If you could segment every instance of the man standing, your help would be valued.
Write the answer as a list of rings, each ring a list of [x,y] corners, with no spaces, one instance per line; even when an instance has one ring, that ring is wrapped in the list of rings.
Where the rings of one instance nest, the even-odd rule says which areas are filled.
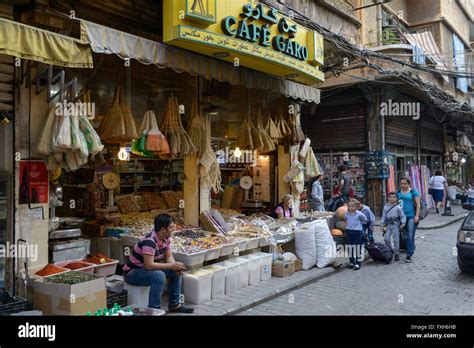
[[[148,307],[152,308],[161,309],[161,298],[167,278],[169,279],[169,299],[168,312],[191,313],[195,310],[185,306],[180,303],[182,272],[186,270],[186,266],[180,262],[176,262],[173,257],[170,246],[171,242],[170,238],[175,226],[170,215],[162,214],[155,217],[154,224],[154,230],[150,232],[135,245],[129,257],[129,260],[123,269],[125,281],[130,285],[139,286],[150,286],[149,299]]]

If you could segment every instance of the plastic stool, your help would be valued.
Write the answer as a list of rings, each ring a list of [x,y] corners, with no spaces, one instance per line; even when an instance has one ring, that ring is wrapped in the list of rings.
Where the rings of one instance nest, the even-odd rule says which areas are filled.
[[[128,297],[127,304],[130,305],[137,305],[143,307],[148,307],[149,299],[150,286],[135,286],[124,282],[124,289],[128,291]]]

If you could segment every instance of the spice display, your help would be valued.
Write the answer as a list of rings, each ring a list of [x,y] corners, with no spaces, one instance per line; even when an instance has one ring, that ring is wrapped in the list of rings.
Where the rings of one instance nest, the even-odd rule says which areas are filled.
[[[179,203],[183,198],[183,192],[166,191],[162,191],[161,194],[162,197],[165,202],[167,207],[171,209],[175,209],[179,208]]]
[[[172,235],[176,237],[189,238],[201,238],[206,237],[206,232],[198,230],[183,230],[176,232]]]
[[[55,266],[52,264],[47,264],[44,268],[34,274],[43,277],[59,273],[67,271],[67,269]]]
[[[139,206],[137,203],[133,194],[128,194],[130,195],[125,195],[117,197],[116,198],[116,202],[122,214],[126,214],[134,212],[139,212],[140,210]]]
[[[69,263],[66,265],[64,265],[64,269],[65,268],[72,270],[82,269],[83,268],[90,267],[91,265],[87,263],[78,261],[77,262],[73,262]]]
[[[204,250],[196,246],[184,245],[173,245],[172,248],[172,252],[186,254],[193,254],[201,252],[205,251]]]
[[[134,197],[139,208],[139,211],[141,212],[145,211],[148,211],[149,209],[145,200],[143,196],[139,195],[134,195]]]
[[[64,284],[73,285],[89,281],[96,279],[93,275],[87,273],[77,272],[66,272],[68,273],[64,273],[45,278],[44,282],[59,284]]]
[[[159,203],[163,201],[162,200],[159,196],[159,193],[151,192],[142,192],[141,195],[145,201],[145,202],[147,206],[150,210],[166,208],[166,206]]]
[[[115,261],[111,259],[104,255],[100,254],[95,254],[97,255],[88,258],[84,260],[84,261],[95,264],[103,264],[112,262]]]

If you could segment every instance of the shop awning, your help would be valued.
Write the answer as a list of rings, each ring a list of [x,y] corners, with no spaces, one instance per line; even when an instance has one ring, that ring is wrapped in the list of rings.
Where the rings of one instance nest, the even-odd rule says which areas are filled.
[[[96,53],[115,54],[123,59],[134,59],[144,64],[153,64],[161,68],[169,68],[179,73],[186,72],[192,75],[198,75],[208,79],[213,79],[223,82],[227,82],[233,85],[242,85],[248,88],[254,88],[277,92],[288,97],[305,101],[320,103],[320,91],[316,88],[277,78],[243,67],[235,68],[232,64],[164,44],[86,21],[81,20],[81,39],[90,43],[92,50]]]
[[[0,53],[24,59],[31,60],[58,66],[77,68],[93,68],[93,60],[91,48],[88,44],[67,36],[44,30],[6,19],[0,17]]]

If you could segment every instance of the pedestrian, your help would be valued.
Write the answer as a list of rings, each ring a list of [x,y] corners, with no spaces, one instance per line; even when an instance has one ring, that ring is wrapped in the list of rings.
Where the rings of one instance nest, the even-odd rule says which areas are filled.
[[[166,214],[160,214],[154,218],[154,230],[150,232],[137,242],[132,251],[128,261],[123,268],[125,282],[131,285],[138,286],[150,286],[148,303],[148,307],[157,309],[161,309],[161,298],[167,279],[169,280],[168,288],[169,296],[169,300],[168,311],[179,313],[192,313],[195,309],[183,305],[180,300],[181,294],[182,272],[186,270],[186,266],[182,263],[174,260],[171,250],[171,236],[175,228],[171,215]]]
[[[468,202],[470,205],[474,205],[474,182],[472,182],[469,189],[467,193],[468,197]]]
[[[443,202],[447,195],[447,181],[442,175],[441,170],[436,170],[434,175],[430,178],[429,183],[429,192],[433,199],[435,203],[436,213],[439,214],[439,208],[443,206]]]
[[[393,251],[394,255],[394,260],[399,262],[400,258],[399,256],[400,252],[400,231],[405,227],[406,221],[406,217],[402,209],[398,204],[398,200],[396,192],[390,192],[389,195],[387,204],[385,204],[382,215],[381,224],[386,228],[384,241],[386,245]],[[393,237],[393,246],[392,248],[391,241]]]
[[[407,251],[406,262],[409,263],[411,262],[415,249],[415,235],[417,227],[419,223],[419,217],[421,205],[420,196],[417,190],[411,188],[411,183],[409,178],[403,177],[400,181],[401,188],[397,190],[397,198],[407,219],[406,223],[407,237]]]
[[[321,183],[321,181],[323,177],[322,175],[317,175],[314,179],[311,186],[311,193],[309,198],[309,202],[310,208],[313,211],[325,211],[324,204],[324,196],[323,189]]]
[[[362,224],[363,228],[363,231],[364,237],[363,241],[370,242],[374,242],[374,238],[373,233],[374,230],[375,216],[369,206],[362,204],[359,200],[358,203],[357,209],[365,215],[367,219],[367,222]]]
[[[349,258],[349,268],[356,270],[360,269],[364,254],[363,249],[363,223],[367,223],[367,219],[364,214],[357,210],[357,205],[360,203],[354,199],[348,202],[348,210],[345,214],[346,226],[346,250],[348,250]]]
[[[344,203],[348,203],[350,195],[351,191],[351,182],[350,178],[346,172],[346,167],[345,165],[341,165],[338,169],[338,184],[337,188],[338,188],[337,192],[341,192]]]
[[[293,214],[292,206],[293,202],[293,198],[291,195],[287,194],[288,195],[285,195],[282,202],[280,203],[274,208],[272,213],[272,217],[277,219],[292,218],[294,217]]]

